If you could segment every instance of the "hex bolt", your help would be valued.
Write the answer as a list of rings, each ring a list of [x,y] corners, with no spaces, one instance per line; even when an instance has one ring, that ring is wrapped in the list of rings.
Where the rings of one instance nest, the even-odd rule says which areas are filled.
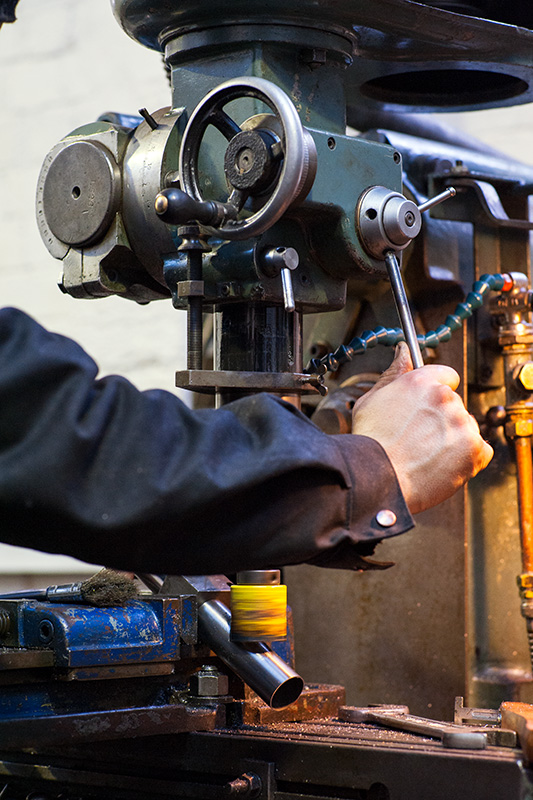
[[[520,366],[516,379],[521,385],[525,389],[528,391],[533,391],[533,361],[528,361]]]
[[[222,697],[228,695],[229,689],[229,683],[228,676],[218,670],[217,666],[211,665],[204,665],[190,677],[190,691],[194,696],[207,698]]]
[[[263,285],[259,283],[251,287],[250,294],[250,298],[252,301],[261,300],[264,295],[264,289]]]
[[[306,64],[313,69],[325,65],[328,57],[325,49],[309,48],[304,50],[300,54],[300,58],[301,62]]]
[[[520,418],[518,419],[514,419],[508,420],[505,424],[505,432],[508,437],[512,439],[527,437],[533,436],[533,420],[528,418]]]

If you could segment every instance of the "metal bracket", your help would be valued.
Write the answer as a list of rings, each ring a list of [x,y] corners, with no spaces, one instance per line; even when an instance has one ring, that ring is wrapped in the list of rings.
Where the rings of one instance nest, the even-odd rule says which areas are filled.
[[[494,185],[488,181],[476,179],[469,177],[461,177],[453,176],[453,185],[459,192],[463,189],[472,189],[475,193],[480,203],[482,209],[492,224],[497,227],[503,227],[527,230],[533,230],[533,221],[520,219],[510,219],[506,212],[499,195]]]
[[[175,385],[180,388],[211,394],[220,390],[251,393],[256,392],[266,392],[286,394],[316,394],[327,395],[327,388],[323,382],[323,377],[319,375],[294,373],[256,372],[221,370],[187,370],[176,372]]]

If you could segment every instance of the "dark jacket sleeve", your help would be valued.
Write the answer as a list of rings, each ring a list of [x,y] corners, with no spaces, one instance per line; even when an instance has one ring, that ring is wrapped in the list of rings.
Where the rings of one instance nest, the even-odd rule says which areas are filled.
[[[269,395],[257,395],[233,402],[220,410],[191,410],[172,394],[158,390],[140,392],[125,379],[115,376],[97,380],[97,365],[75,342],[47,331],[20,311],[5,308],[0,314],[0,538],[5,542],[65,554],[127,570],[164,573],[207,574],[268,567],[307,561],[341,568],[360,568],[360,556],[369,553],[377,540],[406,531],[413,523],[400,492],[394,471],[381,447],[372,439],[356,436],[327,436],[293,407]],[[377,523],[376,512],[390,508],[397,521],[385,529]]]

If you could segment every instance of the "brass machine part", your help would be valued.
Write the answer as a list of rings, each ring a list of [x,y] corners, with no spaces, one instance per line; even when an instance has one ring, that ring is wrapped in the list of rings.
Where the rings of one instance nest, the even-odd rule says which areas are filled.
[[[533,573],[533,467],[531,443],[531,436],[518,436],[514,441],[516,459],[519,518],[522,558],[522,568],[525,573]]]
[[[521,601],[521,612],[526,621],[528,641],[531,660],[533,667],[533,466],[531,442],[531,436],[522,435],[516,437],[514,441],[517,469],[517,480],[519,523],[521,542],[522,565],[523,573],[518,576],[517,580]]]
[[[532,295],[527,274],[511,273],[512,287],[505,288],[492,307],[499,317],[499,343],[502,348],[505,367],[506,406],[507,418],[505,429],[507,437],[513,442],[516,459],[519,526],[521,539],[522,573],[517,579],[521,600],[521,611],[526,621],[530,654],[533,666],[533,462],[531,441],[533,434],[533,325],[531,321],[531,307]]]
[[[237,581],[230,588],[232,619],[231,624],[231,640],[239,642],[276,641],[284,640],[287,635],[287,587],[280,583],[280,570],[255,570],[237,573]]]

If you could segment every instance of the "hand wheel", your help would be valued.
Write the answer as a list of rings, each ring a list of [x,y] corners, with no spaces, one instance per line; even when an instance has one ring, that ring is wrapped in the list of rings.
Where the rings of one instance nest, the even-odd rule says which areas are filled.
[[[250,77],[242,77],[225,82],[207,94],[193,112],[184,133],[180,153],[180,175],[181,189],[196,201],[204,202],[199,186],[198,156],[207,127],[214,126],[229,141],[224,158],[224,168],[229,190],[228,203],[236,208],[240,218],[227,218],[217,227],[208,228],[216,235],[229,240],[245,239],[259,235],[272,226],[289,208],[307,195],[312,185],[316,171],[316,149],[311,135],[302,125],[295,106],[283,90],[267,80]],[[243,97],[255,98],[263,102],[273,114],[259,114],[239,125],[223,108],[230,102]],[[243,208],[249,199],[251,208]]]

